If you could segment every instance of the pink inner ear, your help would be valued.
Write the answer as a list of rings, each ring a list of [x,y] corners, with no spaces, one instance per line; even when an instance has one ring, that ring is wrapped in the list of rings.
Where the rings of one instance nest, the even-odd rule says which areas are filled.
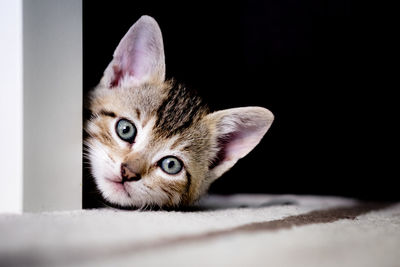
[[[254,132],[252,134],[251,130],[247,129],[242,129],[242,131],[238,132],[227,145],[225,151],[226,154],[225,159],[227,161],[244,157],[247,153],[251,151],[257,144],[259,140]]]
[[[112,67],[113,74],[112,79],[110,83],[110,88],[119,87],[117,86],[121,85],[122,80],[128,77],[132,78],[138,81],[144,80],[150,76],[152,71],[152,65],[155,61],[149,53],[145,52],[146,46],[151,47],[151,44],[147,44],[144,40],[137,40],[134,44],[128,47],[121,47],[117,52],[116,61]]]
[[[114,65],[113,68],[114,75],[112,81],[110,83],[110,88],[118,87],[123,76],[123,72],[118,66]]]
[[[238,160],[248,154],[259,142],[263,135],[263,132],[257,127],[253,126],[237,125],[237,128],[233,131],[229,133],[224,135],[218,139],[218,145],[220,149],[216,157],[212,162],[210,166],[210,170],[215,167],[224,161]]]
[[[123,60],[123,61],[124,62],[119,65],[113,65],[112,69],[114,74],[113,77],[112,81],[110,83],[110,88],[118,87],[121,83],[122,80],[127,76],[134,77],[136,72],[134,74],[134,71],[132,67],[134,65],[127,62],[129,60]]]
[[[218,138],[217,143],[218,141],[218,147],[219,149],[217,154],[215,158],[214,158],[209,166],[209,169],[212,169],[217,166],[223,161],[226,159],[226,153],[227,155],[226,149],[227,145],[233,137],[234,133],[230,133],[232,134],[225,135],[222,137]]]
[[[164,81],[165,69],[163,46],[161,33],[156,22],[150,17],[143,16],[133,25],[122,39],[114,53],[114,59],[106,70],[105,75],[109,80],[105,80],[110,88],[113,88],[121,86],[125,83],[130,86],[140,84],[146,82],[148,79],[157,78]]]

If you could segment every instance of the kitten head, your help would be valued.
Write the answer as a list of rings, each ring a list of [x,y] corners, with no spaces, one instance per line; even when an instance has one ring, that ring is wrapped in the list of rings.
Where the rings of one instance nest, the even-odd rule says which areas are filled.
[[[249,107],[229,109],[210,113],[206,106],[196,94],[172,81],[165,81],[165,63],[161,31],[154,19],[148,16],[143,16],[131,27],[115,50],[113,59],[106,69],[100,83],[90,95],[89,108],[93,114],[85,127],[89,137],[85,141],[93,177],[102,195],[108,202],[125,207],[141,207],[150,206],[169,207],[191,204],[205,192],[211,183],[229,169],[256,146],[269,128],[273,120],[272,112],[260,107]]]

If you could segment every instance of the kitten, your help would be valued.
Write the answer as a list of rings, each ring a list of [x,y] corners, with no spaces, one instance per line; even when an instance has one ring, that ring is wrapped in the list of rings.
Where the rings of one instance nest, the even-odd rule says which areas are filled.
[[[119,44],[114,53],[113,59],[106,69],[100,83],[89,95],[89,108],[93,115],[84,127],[88,137],[85,142],[92,175],[103,198],[110,203],[120,207],[174,207],[192,204],[207,191],[211,183],[232,167],[240,159],[250,152],[260,141],[269,128],[274,118],[269,110],[259,107],[234,108],[210,113],[207,107],[196,94],[171,80],[165,80],[165,65],[162,36],[158,24],[152,17],[142,16],[129,30]]]

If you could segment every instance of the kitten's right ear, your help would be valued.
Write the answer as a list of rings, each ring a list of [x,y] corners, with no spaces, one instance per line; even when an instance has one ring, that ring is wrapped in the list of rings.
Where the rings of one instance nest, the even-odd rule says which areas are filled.
[[[148,82],[163,82],[165,79],[165,63],[163,43],[161,31],[156,21],[151,16],[142,16],[129,30],[120,42],[113,55],[113,59],[106,69],[100,83],[104,87],[110,88],[130,86],[136,86]]]
[[[228,170],[241,158],[247,155],[261,140],[270,127],[274,119],[274,115],[267,109],[259,107],[243,107],[241,108],[235,108],[218,111],[207,115],[205,118],[211,126],[211,131],[215,140],[217,155],[212,161],[210,166],[210,170],[215,180]]]

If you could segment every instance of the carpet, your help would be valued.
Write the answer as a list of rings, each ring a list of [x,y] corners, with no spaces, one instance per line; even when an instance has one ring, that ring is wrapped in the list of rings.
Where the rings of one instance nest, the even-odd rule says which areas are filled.
[[[235,195],[231,196],[208,196],[192,208],[178,211],[130,211],[107,208],[101,209],[53,212],[14,214],[0,214],[0,266],[256,266],[305,266],[309,267],[334,266],[369,267],[400,266],[400,203],[367,203],[348,198],[334,197],[283,195],[278,196],[266,195]]]

